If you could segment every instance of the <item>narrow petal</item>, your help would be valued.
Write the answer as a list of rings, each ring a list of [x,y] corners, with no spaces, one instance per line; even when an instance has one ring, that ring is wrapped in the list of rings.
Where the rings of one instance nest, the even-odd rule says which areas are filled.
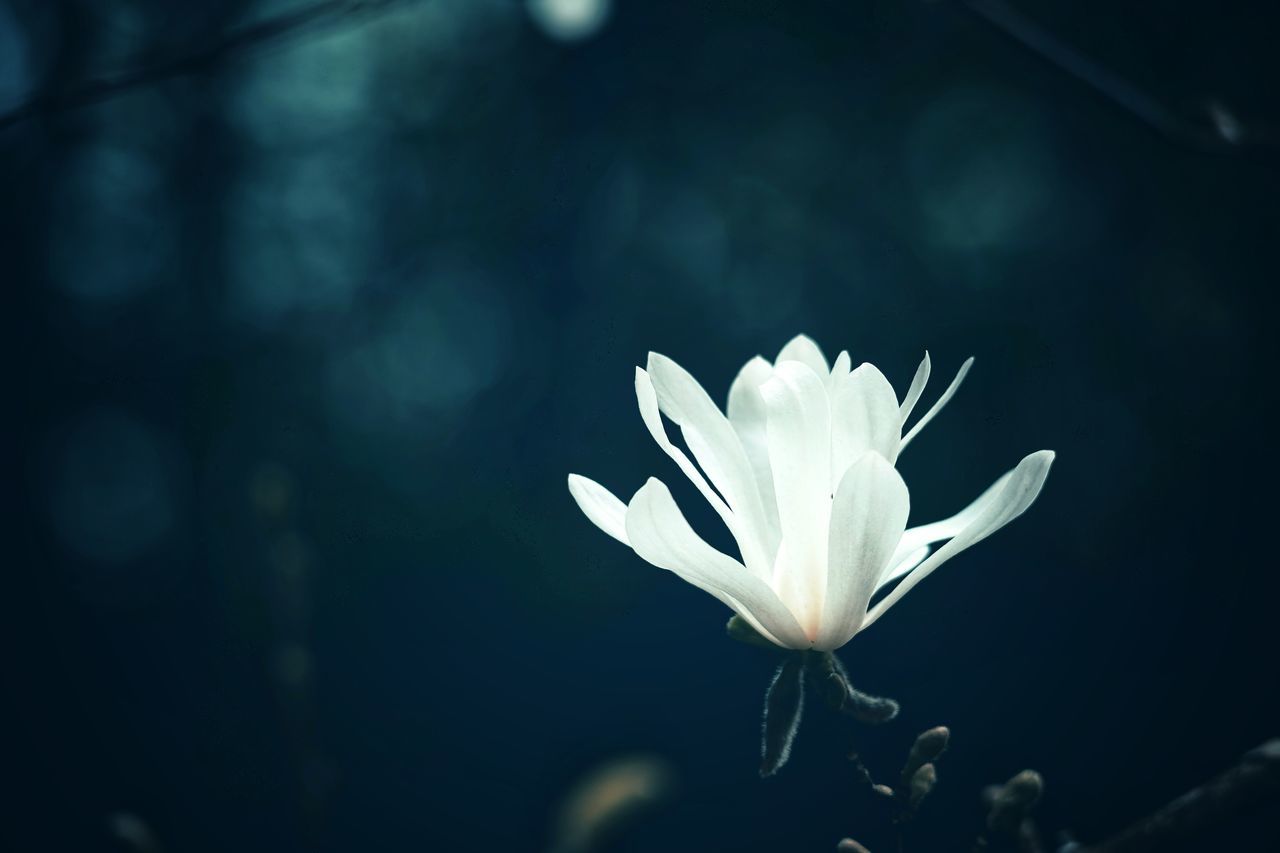
[[[900,409],[892,386],[880,371],[872,365],[864,363],[836,384],[831,395],[832,421],[831,444],[832,463],[830,477],[832,492],[852,463],[868,450],[873,450],[892,463],[896,461],[901,433]]]
[[[775,365],[787,360],[798,361],[805,364],[819,376],[825,376],[830,372],[830,368],[818,345],[808,336],[802,334],[796,336],[783,347],[775,360]]]
[[[927,350],[916,372],[906,395],[901,405],[900,416],[901,424],[905,425],[926,387],[931,371],[931,363]]]
[[[929,545],[922,546],[904,554],[904,550],[900,544],[889,564],[888,570],[877,585],[877,590],[886,584],[885,578],[896,578],[906,574],[916,567],[928,556],[932,549]]]
[[[766,558],[759,556],[755,537],[744,529],[743,521],[737,517],[685,453],[669,440],[662,421],[657,396],[649,376],[642,368],[637,368],[635,383],[638,404],[645,424],[655,441],[681,469],[721,518],[737,543],[749,571],[761,578],[769,578],[772,565]]]
[[[764,508],[754,471],[737,433],[725,415],[690,374],[669,358],[656,353],[649,353],[648,366],[661,411],[680,426],[687,445],[709,480],[723,497],[738,521],[736,534],[745,561],[754,569],[765,572],[770,565],[775,540],[770,542],[770,527]]]
[[[761,389],[766,404],[769,453],[783,539],[774,566],[774,587],[792,591],[786,601],[811,637],[815,636],[821,616],[821,602],[826,583],[827,530],[830,513],[830,415],[823,371],[821,376],[801,362],[789,360],[777,364],[772,378]]]
[[[976,518],[1001,491],[1014,472],[1006,473],[969,505],[959,512],[946,519],[912,528],[906,530],[892,561],[891,568],[880,580],[880,586],[886,585],[914,568],[928,553],[931,544],[949,539],[955,536]],[[913,562],[908,558],[918,553],[921,557]]]
[[[672,443],[667,436],[661,418],[658,399],[649,374],[641,368],[636,367],[635,384],[638,403],[643,420],[651,435],[661,448],[671,457],[727,524],[733,527],[732,514],[723,500],[713,489],[687,455]]]
[[[828,376],[827,383],[828,394],[830,394],[837,383],[849,374],[851,367],[851,359],[847,351],[841,351],[837,357]]]
[[[880,577],[888,567],[905,528],[909,512],[908,489],[893,465],[878,453],[871,451],[864,454],[853,464],[841,481],[834,497],[830,521],[828,558],[829,570],[821,625],[814,648],[833,651],[848,642],[860,627]]]
[[[727,410],[728,418],[739,438],[752,469],[760,496],[766,523],[769,527],[770,559],[774,556],[780,535],[775,494],[768,454],[767,427],[767,411],[760,388],[772,375],[773,365],[758,355],[747,363],[734,380],[729,391]]]
[[[594,524],[610,536],[625,544],[630,545],[625,528],[626,505],[601,485],[585,477],[571,473],[568,477],[569,491],[579,507]]]
[[[810,644],[793,615],[766,582],[747,571],[743,565],[709,545],[692,530],[678,508],[668,489],[661,481],[651,478],[632,498],[625,517],[628,538],[637,554],[654,565],[671,571],[693,585],[713,595],[744,617],[751,625],[788,648],[808,648]]]
[[[969,357],[962,365],[955,377],[939,399],[935,403],[901,440],[899,452],[906,447],[923,428],[927,424],[934,418],[954,395],[969,371],[974,361],[973,357]]]
[[[1054,452],[1045,450],[1034,453],[1023,459],[981,509],[958,534],[935,552],[911,572],[886,596],[872,608],[863,624],[863,630],[873,623],[917,584],[950,558],[990,535],[1014,519],[1027,509],[1039,494],[1054,459]]]

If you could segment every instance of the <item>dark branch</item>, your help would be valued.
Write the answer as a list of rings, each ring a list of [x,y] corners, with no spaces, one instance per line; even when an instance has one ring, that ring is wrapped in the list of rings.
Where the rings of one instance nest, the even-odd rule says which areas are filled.
[[[303,31],[387,11],[403,0],[321,0],[310,5],[231,30],[204,48],[193,53],[166,59],[144,67],[88,80],[63,89],[39,92],[12,109],[0,114],[0,132],[34,117],[68,111],[112,98],[131,90],[159,82],[205,72],[238,55]]]
[[[1274,739],[1249,752],[1239,764],[1201,787],[1191,790],[1156,812],[1113,837],[1098,844],[1077,848],[1078,853],[1142,853],[1184,847],[1190,841],[1203,837],[1207,830],[1222,825],[1276,797],[1280,792],[1280,739]]]
[[[1205,103],[1201,114],[1186,114],[1170,108],[1149,93],[1075,49],[1001,0],[957,0],[957,6],[977,17],[1170,139],[1200,150],[1223,152],[1237,152],[1244,148],[1273,148],[1280,144],[1280,137],[1273,128],[1260,128],[1240,121],[1219,101]]]

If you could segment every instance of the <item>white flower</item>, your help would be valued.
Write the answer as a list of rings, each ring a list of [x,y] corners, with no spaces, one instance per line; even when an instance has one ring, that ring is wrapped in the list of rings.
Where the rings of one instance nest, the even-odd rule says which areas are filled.
[[[831,369],[813,340],[799,335],[784,347],[773,365],[758,356],[747,363],[730,387],[726,417],[694,378],[669,358],[650,352],[647,369],[637,368],[635,384],[641,415],[650,433],[717,511],[738,543],[741,562],[711,547],[691,529],[663,482],[651,477],[626,505],[598,483],[571,473],[569,491],[591,521],[646,560],[720,599],[772,643],[792,649],[836,650],[868,626],[941,564],[1019,516],[1037,498],[1055,455],[1050,450],[1030,454],[963,510],[948,519],[908,529],[909,491],[894,465],[899,454],[952,397],[973,362],[969,358],[937,402],[904,436],[902,430],[924,389],[931,368],[927,352],[901,404],[887,379],[870,363],[851,371],[848,353],[842,352]],[[678,425],[695,462],[668,439],[661,415]],[[868,610],[876,591],[901,578],[896,587]],[[946,543],[930,555],[931,544]]]

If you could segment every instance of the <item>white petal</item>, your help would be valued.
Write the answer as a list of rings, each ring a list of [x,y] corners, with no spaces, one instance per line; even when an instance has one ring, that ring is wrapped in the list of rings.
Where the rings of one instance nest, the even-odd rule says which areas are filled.
[[[851,359],[847,351],[841,351],[837,357],[828,376],[827,383],[829,395],[836,384],[849,374],[851,367]]]
[[[872,365],[864,363],[835,385],[831,397],[832,421],[831,445],[832,465],[830,478],[833,490],[853,462],[868,450],[874,450],[891,463],[896,462],[901,432],[900,410],[896,396],[891,385],[881,372]]]
[[[911,384],[900,408],[900,421],[905,425],[925,388],[931,372],[931,363],[927,350],[914,376]]]
[[[768,454],[767,429],[767,410],[759,387],[772,376],[773,366],[766,360],[757,356],[747,363],[734,380],[729,391],[727,410],[728,418],[741,442],[754,474],[769,532],[770,551],[775,551],[780,534],[774,488]]]
[[[834,650],[848,642],[860,628],[879,578],[888,567],[905,528],[909,512],[909,497],[907,487],[893,465],[875,451],[864,453],[850,468],[839,484],[832,506],[829,539],[829,571],[821,625],[815,645],[819,650]]]
[[[753,427],[762,422],[764,405],[758,389],[772,376],[773,365],[762,357],[756,356],[746,363],[736,376],[730,388],[727,407],[727,414],[730,421],[736,427],[743,422]]]
[[[932,549],[929,545],[922,546],[902,556],[903,550],[900,545],[889,564],[889,570],[877,585],[877,589],[883,587],[885,583],[884,577],[896,578],[906,574],[917,566],[928,556]]]
[[[821,615],[821,602],[826,583],[826,556],[830,498],[830,416],[823,372],[821,376],[802,363],[789,360],[777,364],[772,378],[761,388],[767,409],[768,443],[783,542],[774,570],[774,587],[782,590],[781,574],[787,575],[786,588],[796,590],[796,597],[786,601],[812,639],[816,634]]]
[[[629,545],[625,528],[626,505],[604,487],[589,479],[576,474],[569,474],[568,479],[569,491],[579,507],[594,524],[609,535],[621,542]]]
[[[635,384],[638,403],[643,420],[651,435],[663,450],[670,456],[727,523],[731,524],[732,515],[727,506],[685,454],[668,439],[662,422],[657,396],[650,377],[642,368],[636,367]]]
[[[649,376],[642,368],[636,368],[635,385],[638,403],[643,420],[651,435],[658,444],[679,467],[716,511],[730,531],[744,554],[752,552],[752,538],[742,530],[742,524],[685,453],[669,440],[662,422],[657,396]],[[758,559],[747,560],[747,567],[760,577],[768,577],[770,566],[767,562],[761,564]]]
[[[952,538],[972,522],[1001,491],[1012,475],[1011,471],[1005,474],[969,505],[959,512],[947,519],[907,529],[895,554],[891,569],[880,580],[880,586],[884,586],[913,569],[928,553],[930,544]],[[912,555],[919,555],[919,559],[911,560]]]
[[[783,347],[775,360],[775,365],[787,360],[799,361],[805,364],[819,376],[825,376],[830,372],[830,368],[818,345],[808,336],[802,334],[796,336]]]
[[[792,648],[808,648],[810,644],[789,610],[766,583],[746,570],[744,566],[706,543],[690,527],[664,484],[652,477],[632,498],[626,514],[626,531],[637,554],[650,563],[673,572],[688,582],[717,597],[780,644]]]
[[[990,535],[1011,521],[1027,509],[1038,495],[1049,472],[1054,456],[1053,451],[1040,451],[1025,457],[1008,476],[1004,483],[960,532],[912,571],[886,596],[873,607],[863,624],[863,630],[873,623],[917,584],[950,558]]]
[[[969,357],[962,365],[954,379],[941,396],[929,410],[912,428],[902,439],[899,450],[904,449],[924,427],[928,423],[934,418],[954,395],[963,381],[974,361],[973,357]]]
[[[771,526],[766,515],[754,471],[737,433],[725,415],[690,374],[669,358],[656,353],[649,353],[648,368],[661,411],[680,426],[687,445],[707,477],[723,497],[737,520],[735,534],[747,565],[760,572],[768,571],[776,541],[770,541]]]

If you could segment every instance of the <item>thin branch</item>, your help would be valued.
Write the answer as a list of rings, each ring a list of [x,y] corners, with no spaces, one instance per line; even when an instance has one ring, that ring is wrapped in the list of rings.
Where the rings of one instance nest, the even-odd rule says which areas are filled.
[[[1001,0],[957,0],[956,5],[977,17],[1070,76],[1087,86],[1164,136],[1196,149],[1220,152],[1238,152],[1244,148],[1273,148],[1280,144],[1280,137],[1273,128],[1263,128],[1242,122],[1220,101],[1208,101],[1200,115],[1188,114],[1172,109],[1155,97],[1071,46]]]
[[[1075,848],[1078,853],[1148,853],[1174,848],[1181,849],[1191,842],[1204,837],[1207,830],[1224,824],[1275,799],[1280,792],[1280,739],[1274,739],[1249,752],[1239,764],[1202,786],[1189,791],[1161,809],[1113,837],[1098,844]]]
[[[141,68],[91,79],[64,89],[39,92],[10,110],[0,113],[0,132],[33,118],[67,111],[103,101],[147,85],[204,72],[233,57],[308,29],[330,26],[342,21],[384,13],[403,0],[319,0],[313,4],[233,29],[208,46],[194,53],[165,59]]]

